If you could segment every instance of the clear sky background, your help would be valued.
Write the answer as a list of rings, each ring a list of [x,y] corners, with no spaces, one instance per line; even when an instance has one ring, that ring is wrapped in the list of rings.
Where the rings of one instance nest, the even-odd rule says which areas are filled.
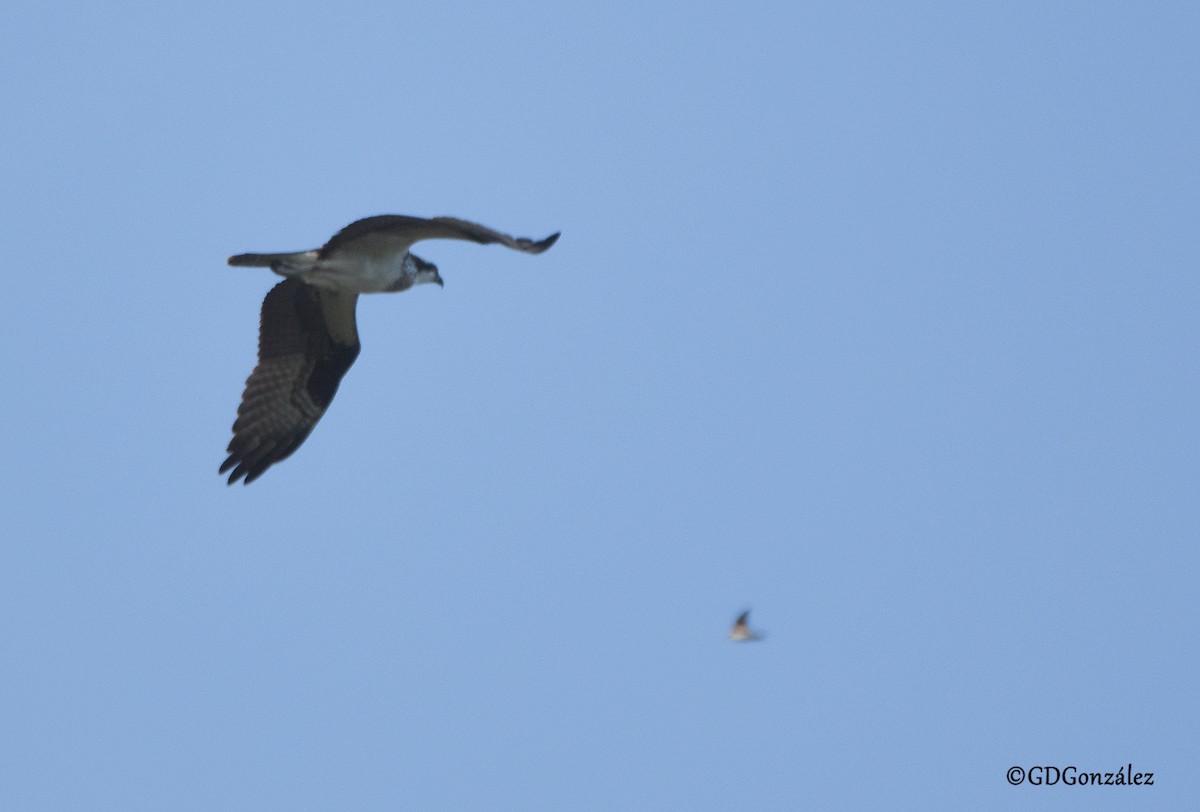
[[[1200,759],[1197,644],[1200,519],[1200,14],[1193,3],[475,3],[6,3],[0,9],[0,240],[6,257],[0,594],[0,808],[7,810],[1180,809],[1194,804]],[[463,243],[422,243],[417,253],[438,264],[447,285],[360,300],[361,355],[324,419],[302,449],[250,486],[229,488],[217,471],[255,354],[259,303],[277,279],[265,269],[227,268],[230,253],[315,248],[352,219],[380,213],[463,216],[521,236],[564,235],[540,257]],[[1157,776],[1154,788],[1008,786],[1008,767],[1046,765],[1108,772],[1128,763]],[[728,623],[746,606],[768,639],[749,646],[726,642]]]

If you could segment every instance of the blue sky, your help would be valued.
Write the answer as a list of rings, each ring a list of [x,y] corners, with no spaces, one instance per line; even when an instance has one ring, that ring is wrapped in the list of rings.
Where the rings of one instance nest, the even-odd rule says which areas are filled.
[[[2,240],[6,255],[4,507],[0,518],[0,808],[25,810],[400,809],[1168,809],[1194,802],[1200,513],[1200,333],[1199,12],[1186,3],[827,4],[297,4],[7,3],[0,12]],[[455,242],[421,244],[447,283],[359,302],[363,351],[320,426],[298,452],[249,487],[227,487],[216,472],[255,352],[258,309],[275,276],[224,264],[230,253],[315,248],[348,221],[378,213],[463,216],[523,236],[564,235],[541,257]],[[1008,767],[1046,765],[1107,772],[1127,763],[1156,774],[1155,787],[1010,787]],[[769,638],[751,646],[725,642],[727,624],[746,606]]]

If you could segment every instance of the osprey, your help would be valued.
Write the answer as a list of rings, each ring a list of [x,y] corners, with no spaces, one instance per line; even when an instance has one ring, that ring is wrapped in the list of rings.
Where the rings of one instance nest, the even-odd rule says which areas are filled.
[[[448,217],[423,218],[397,215],[381,215],[358,220],[338,232],[322,248],[292,253],[240,254],[227,259],[230,266],[268,267],[285,278],[266,295],[261,310],[258,363],[247,380],[226,459],[218,471],[223,474],[231,468],[229,485],[242,478],[247,485],[273,465],[289,456],[302,444],[331,402],[341,380],[360,352],[355,313],[357,297],[361,293],[398,292],[422,283],[444,284],[436,266],[410,253],[409,248],[417,241],[436,238],[466,240],[482,244],[497,243],[530,254],[542,253],[556,242],[559,232],[539,241],[513,237],[469,221]]]

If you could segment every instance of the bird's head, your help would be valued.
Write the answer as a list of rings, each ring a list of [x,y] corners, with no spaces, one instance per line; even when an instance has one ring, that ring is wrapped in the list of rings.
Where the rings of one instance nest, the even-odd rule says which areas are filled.
[[[414,254],[409,253],[405,262],[405,271],[411,277],[413,285],[425,283],[436,283],[439,287],[443,286],[443,281],[438,272],[437,266],[420,258]]]

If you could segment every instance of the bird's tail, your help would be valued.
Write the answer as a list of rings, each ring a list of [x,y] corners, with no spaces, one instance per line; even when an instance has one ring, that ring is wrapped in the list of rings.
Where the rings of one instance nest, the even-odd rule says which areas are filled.
[[[241,254],[229,257],[227,261],[230,266],[269,267],[279,273],[286,275],[311,268],[317,258],[317,251],[306,251],[302,252],[264,254],[256,253]]]

